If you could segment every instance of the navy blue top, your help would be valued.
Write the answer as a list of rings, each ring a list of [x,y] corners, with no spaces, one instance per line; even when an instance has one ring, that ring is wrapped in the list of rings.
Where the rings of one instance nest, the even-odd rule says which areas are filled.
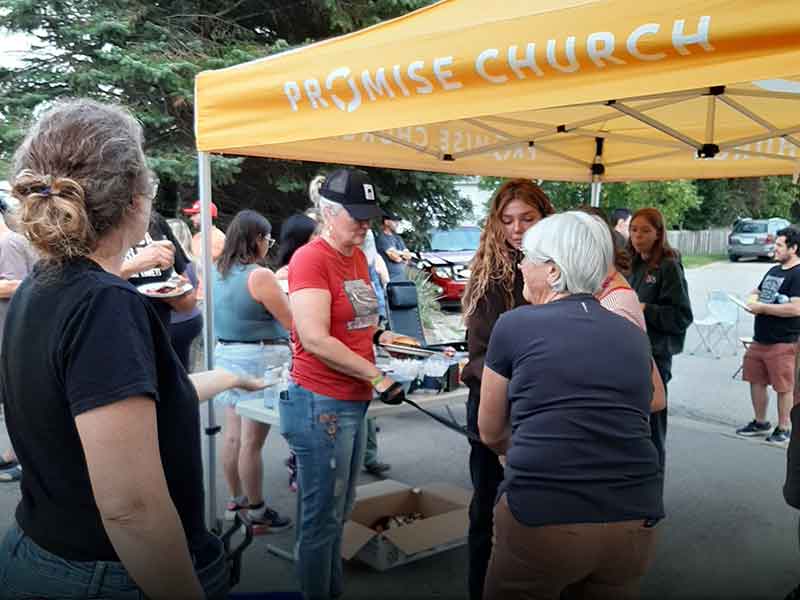
[[[591,295],[578,294],[544,305],[519,307],[500,316],[492,332],[485,366],[510,380],[508,390],[512,436],[504,479],[499,495],[505,493],[515,519],[528,526],[571,523],[610,522],[663,516],[662,479],[656,450],[650,438],[649,407],[652,395],[650,345],[645,333],[627,320],[606,310]]]

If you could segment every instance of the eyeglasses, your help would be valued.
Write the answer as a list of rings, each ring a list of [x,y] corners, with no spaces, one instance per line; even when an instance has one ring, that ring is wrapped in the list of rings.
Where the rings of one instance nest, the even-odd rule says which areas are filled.
[[[262,235],[262,239],[266,241],[268,250],[272,248],[275,244],[276,240],[269,235]]]

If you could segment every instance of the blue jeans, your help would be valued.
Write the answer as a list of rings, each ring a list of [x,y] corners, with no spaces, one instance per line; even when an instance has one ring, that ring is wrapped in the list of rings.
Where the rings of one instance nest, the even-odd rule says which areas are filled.
[[[301,589],[307,600],[317,600],[340,597],[343,592],[343,571],[341,555],[342,529],[354,505],[356,484],[363,457],[365,438],[365,418],[368,402],[343,401],[314,393],[290,382],[287,397],[280,400],[280,430],[297,458],[297,517],[295,554],[297,575]]]
[[[95,599],[132,600],[144,600],[144,595],[120,562],[90,561],[69,561],[49,552],[36,544],[15,524],[7,532],[0,547],[0,600],[39,599],[57,598],[61,600]],[[226,563],[222,541],[209,534],[206,545],[193,554],[197,574],[208,600],[223,600],[227,597],[229,580],[229,569]]]

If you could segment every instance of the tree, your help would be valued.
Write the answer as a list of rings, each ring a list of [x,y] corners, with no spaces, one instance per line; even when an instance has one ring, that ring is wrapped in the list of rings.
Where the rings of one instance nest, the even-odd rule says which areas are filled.
[[[18,143],[33,112],[44,103],[65,96],[84,96],[127,104],[144,124],[149,162],[161,180],[157,206],[166,216],[175,214],[180,206],[196,199],[196,157],[193,132],[194,77],[200,71],[234,65],[303,44],[368,26],[431,3],[427,0],[167,0],[154,3],[141,0],[0,0],[5,29],[30,33],[39,40],[38,52],[26,59],[22,69],[0,69],[0,163],[7,160]],[[213,197],[225,219],[245,207],[258,209],[275,222],[308,205],[306,186],[311,177],[331,166],[276,160],[213,157]],[[452,177],[399,171],[373,170],[388,204],[413,222],[415,231],[426,231],[433,223],[449,223],[468,210],[469,204],[456,193]]]
[[[650,182],[609,183],[603,184],[600,207],[609,214],[613,209],[625,207],[633,211],[650,206],[657,206],[664,215],[669,228],[682,228],[687,212],[701,203],[693,182],[684,181]],[[573,209],[590,203],[590,183],[543,181],[539,184],[550,199],[556,210],[561,211]],[[504,182],[501,178],[483,177],[480,184],[481,188],[491,190],[495,189]]]

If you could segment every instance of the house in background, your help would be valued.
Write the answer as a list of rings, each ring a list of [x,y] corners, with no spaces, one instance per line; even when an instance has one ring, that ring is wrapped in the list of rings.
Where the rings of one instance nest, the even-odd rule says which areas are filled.
[[[466,177],[456,182],[455,187],[460,195],[470,200],[472,206],[473,212],[472,218],[463,220],[459,225],[482,225],[486,216],[488,204],[492,196],[492,191],[484,190],[479,189],[480,177],[475,176],[473,177]]]

